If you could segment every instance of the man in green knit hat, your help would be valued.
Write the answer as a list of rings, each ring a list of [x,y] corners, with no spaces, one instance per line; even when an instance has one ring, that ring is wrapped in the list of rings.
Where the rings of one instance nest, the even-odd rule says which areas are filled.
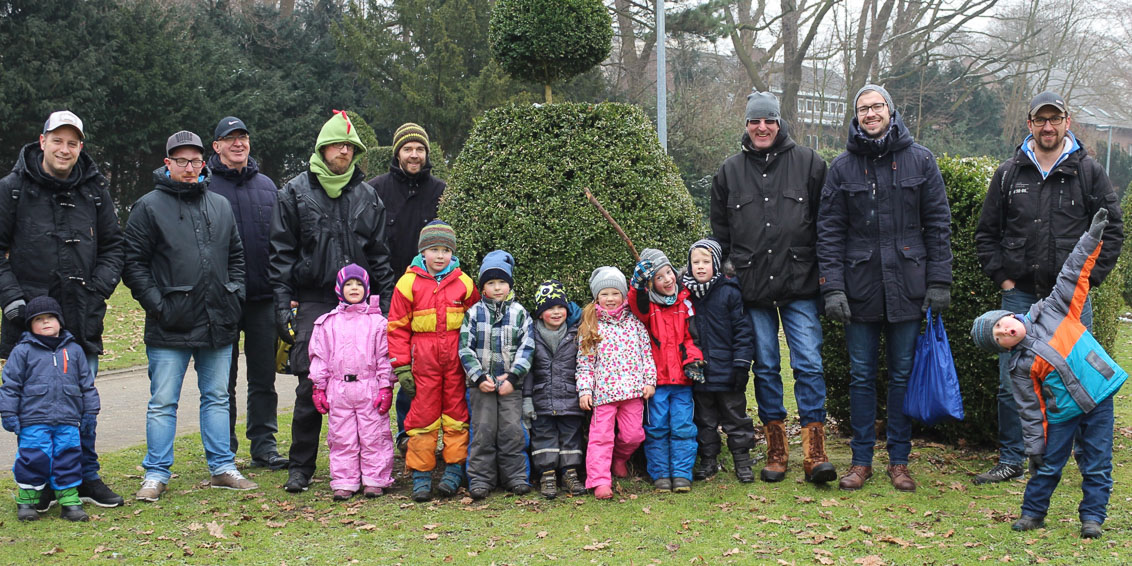
[[[322,418],[313,405],[309,367],[308,346],[315,320],[338,305],[335,287],[337,272],[345,266],[354,262],[368,271],[372,291],[379,296],[382,310],[387,313],[394,282],[384,230],[386,219],[384,206],[373,188],[363,181],[364,175],[356,163],[366,149],[346,111],[335,111],[319,133],[308,171],[298,174],[280,189],[271,228],[269,275],[274,294],[277,329],[282,340],[293,343],[290,356],[291,366],[299,381],[292,421],[292,441],[289,457],[289,477],[283,488],[290,492],[304,492],[314,475]],[[287,329],[288,325],[294,329],[294,338]]]

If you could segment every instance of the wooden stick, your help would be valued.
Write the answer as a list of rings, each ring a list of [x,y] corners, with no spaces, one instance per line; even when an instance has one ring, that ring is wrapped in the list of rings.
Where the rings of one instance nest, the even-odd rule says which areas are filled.
[[[603,206],[599,202],[587,186],[584,190],[589,202],[594,205],[602,215],[612,226],[628,246],[635,261],[639,261],[640,257],[634,245],[624,231]]]

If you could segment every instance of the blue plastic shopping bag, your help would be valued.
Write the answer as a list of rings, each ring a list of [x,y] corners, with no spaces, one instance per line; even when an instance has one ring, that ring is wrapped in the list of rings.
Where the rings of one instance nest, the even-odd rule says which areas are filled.
[[[946,418],[964,419],[964,410],[958,380],[947,336],[941,316],[933,316],[930,308],[927,313],[928,322],[924,333],[918,338],[913,368],[908,383],[903,409],[906,416],[928,425],[932,425]]]

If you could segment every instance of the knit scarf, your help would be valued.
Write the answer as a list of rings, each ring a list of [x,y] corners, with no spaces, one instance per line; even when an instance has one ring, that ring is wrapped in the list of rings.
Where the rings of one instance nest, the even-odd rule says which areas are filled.
[[[556,353],[567,332],[567,324],[563,323],[556,329],[549,329],[542,320],[538,320],[535,324],[538,332],[548,346],[552,355]]]
[[[694,298],[698,299],[703,298],[720,278],[721,274],[717,272],[708,281],[701,283],[696,280],[690,273],[686,273],[682,276],[681,283],[690,293]]]
[[[671,295],[662,295],[656,292],[650,284],[648,295],[650,300],[654,303],[667,306],[671,306],[677,302],[678,292]]]

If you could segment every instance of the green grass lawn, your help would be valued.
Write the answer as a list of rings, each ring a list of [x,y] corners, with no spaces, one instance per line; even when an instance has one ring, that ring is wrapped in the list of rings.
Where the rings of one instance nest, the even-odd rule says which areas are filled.
[[[614,501],[596,501],[592,496],[545,501],[535,493],[521,498],[497,492],[482,503],[458,498],[419,505],[407,497],[407,480],[399,478],[392,493],[375,500],[331,501],[324,449],[315,482],[309,492],[291,496],[280,489],[287,473],[244,469],[262,488],[254,492],[236,492],[207,489],[207,472],[198,436],[179,437],[171,488],[157,505],[132,500],[140,481],[143,446],[102,455],[105,481],[128,498],[126,506],[112,510],[87,506],[92,522],[73,525],[58,519],[56,510],[37,523],[17,523],[13,504],[0,518],[0,563],[69,563],[114,560],[130,563],[361,564],[972,564],[983,563],[1120,564],[1132,561],[1130,502],[1132,416],[1127,393],[1116,398],[1115,483],[1103,539],[1088,541],[1079,539],[1076,506],[1080,496],[1080,477],[1072,461],[1052,501],[1046,529],[1020,534],[1009,530],[1019,511],[1024,481],[994,486],[973,486],[970,477],[994,464],[994,451],[963,449],[918,439],[913,448],[911,469],[919,484],[917,493],[896,493],[884,477],[885,451],[878,445],[875,477],[858,493],[802,483],[799,438],[792,436],[790,473],[780,484],[739,484],[728,469],[709,482],[696,483],[690,495],[655,495],[644,480],[620,481]],[[828,442],[833,462],[842,473],[849,465],[848,439],[837,437]],[[1117,360],[1132,368],[1132,328],[1123,327]],[[281,449],[286,450],[289,415],[281,415]],[[0,489],[15,490],[10,475],[0,483]]]
[[[120,369],[147,364],[143,339],[145,315],[139,304],[132,297],[129,290],[124,284],[120,284],[108,301],[104,324],[103,343],[104,353],[99,360],[99,371]]]

